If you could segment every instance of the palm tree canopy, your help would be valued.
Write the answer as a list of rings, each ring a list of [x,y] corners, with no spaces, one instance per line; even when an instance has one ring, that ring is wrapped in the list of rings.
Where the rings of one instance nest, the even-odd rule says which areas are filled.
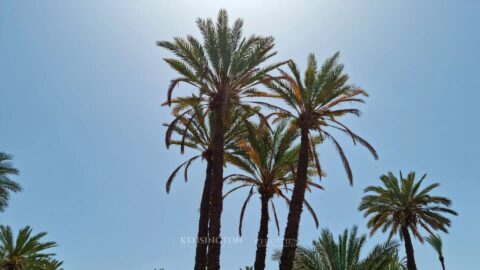
[[[448,214],[457,215],[457,213],[450,208],[451,204],[451,200],[445,197],[432,195],[431,192],[440,186],[437,182],[422,189],[422,184],[427,175],[425,174],[417,182],[415,179],[415,172],[410,172],[405,179],[400,171],[400,178],[398,178],[390,172],[380,177],[383,186],[368,186],[364,192],[369,194],[364,196],[359,207],[359,211],[365,211],[365,217],[371,216],[367,224],[373,235],[380,227],[384,233],[390,230],[390,238],[397,234],[401,228],[406,228],[410,229],[416,238],[423,242],[423,238],[419,231],[419,227],[423,228],[431,235],[433,235],[433,231],[440,230],[447,233],[452,222],[443,214]]]
[[[0,153],[0,212],[4,212],[7,207],[11,192],[20,192],[22,189],[20,185],[16,182],[11,180],[8,175],[18,175],[19,171],[12,165],[10,161],[13,157],[11,155],[1,152]]]
[[[28,226],[21,229],[15,239],[11,227],[0,225],[0,263],[1,269],[12,269],[16,270],[27,269],[43,269],[47,266],[51,267],[54,262],[58,265],[59,261],[52,261],[55,254],[46,251],[58,245],[54,242],[43,242],[42,239],[47,233],[42,232],[32,236],[32,229]]]
[[[274,43],[274,38],[269,36],[265,37],[253,35],[247,37],[243,37],[243,20],[238,19],[230,26],[227,11],[223,9],[219,11],[216,24],[212,19],[198,19],[197,24],[202,36],[201,41],[190,35],[185,38],[176,37],[173,41],[161,41],[156,44],[161,47],[173,52],[176,58],[165,58],[166,63],[181,76],[172,80],[168,89],[167,104],[171,104],[177,100],[172,98],[172,93],[177,85],[184,83],[195,87],[199,92],[199,97],[202,102],[202,106],[209,109],[221,102],[226,102],[234,106],[244,106],[240,101],[246,97],[253,97],[266,95],[254,87],[266,81],[273,79],[266,75],[271,71],[284,64],[285,62],[268,65],[264,67],[259,67],[277,53],[273,51]]]
[[[365,258],[361,258],[362,251],[366,242],[366,235],[358,235],[358,229],[355,225],[351,230],[345,230],[336,240],[331,232],[327,229],[323,229],[318,240],[314,241],[312,247],[298,247],[294,265],[294,270],[386,270],[388,266],[398,259],[396,255],[398,248],[398,244],[394,241],[376,245]],[[274,255],[274,259],[278,259],[279,255],[278,253]]]
[[[242,170],[246,174],[235,174],[225,177],[229,180],[229,184],[240,182],[247,187],[255,187],[258,192],[266,195],[270,198],[276,195],[283,196],[282,191],[286,185],[293,184],[295,177],[295,166],[299,153],[299,146],[293,144],[298,135],[298,130],[291,128],[287,128],[287,122],[283,122],[276,126],[273,130],[269,127],[261,124],[257,125],[247,122],[246,126],[248,131],[245,140],[239,144],[237,154],[230,156],[228,161]],[[309,186],[323,189],[320,185],[315,183],[312,179],[308,179]],[[309,176],[314,176],[318,174],[312,167],[309,171]]]
[[[339,131],[351,138],[354,144],[358,143],[367,148],[377,160],[378,156],[374,148],[365,140],[356,134],[338,119],[343,116],[350,115],[360,116],[360,109],[346,106],[348,104],[364,102],[363,97],[369,96],[364,90],[352,84],[348,84],[349,76],[343,72],[343,65],[338,63],[339,52],[325,61],[319,69],[314,54],[309,55],[303,81],[295,63],[291,60],[288,65],[290,73],[281,70],[282,77],[287,80],[277,80],[266,83],[267,87],[273,92],[273,96],[282,99],[291,110],[285,110],[272,104],[268,107],[275,111],[270,115],[276,117],[275,121],[283,119],[292,119],[294,125],[298,128],[302,127],[318,132],[321,140],[330,140],[334,145],[341,158],[351,185],[353,180],[352,170],[341,146],[333,135],[332,131]],[[310,151],[319,169],[320,167],[317,152],[313,149]]]
[[[298,159],[299,151],[299,146],[294,144],[295,140],[298,136],[298,130],[287,127],[287,122],[280,123],[272,129],[264,124],[256,125],[245,120],[246,132],[244,141],[239,142],[237,150],[234,155],[229,155],[227,161],[242,170],[244,173],[236,173],[225,177],[230,185],[239,184],[224,195],[224,197],[240,189],[247,188],[251,188],[241,212],[240,221],[240,235],[243,218],[247,204],[252,196],[256,193],[258,193],[270,199],[277,197],[284,199],[289,204],[290,200],[286,193],[291,192],[291,186],[295,180],[295,166]],[[307,187],[309,191],[312,188],[323,189],[323,187],[313,181],[312,177],[317,175],[317,170],[312,166],[308,172]],[[313,217],[318,228],[318,220],[314,211],[308,201],[305,201],[305,205]],[[273,200],[271,203],[277,227],[279,229],[278,221]]]

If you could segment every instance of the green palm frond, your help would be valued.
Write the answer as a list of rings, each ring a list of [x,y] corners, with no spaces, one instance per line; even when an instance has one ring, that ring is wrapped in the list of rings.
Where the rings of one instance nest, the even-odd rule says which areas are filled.
[[[441,237],[438,235],[432,235],[425,238],[426,242],[430,244],[435,251],[436,251],[439,256],[439,257],[443,257],[443,253],[442,248],[443,245]]]
[[[6,153],[0,152],[0,212],[4,212],[7,207],[8,207],[8,203],[10,198],[10,194],[20,192],[22,191],[22,187],[16,182],[10,179],[10,175],[18,175],[20,171],[13,166],[10,161],[12,160],[12,156]]]

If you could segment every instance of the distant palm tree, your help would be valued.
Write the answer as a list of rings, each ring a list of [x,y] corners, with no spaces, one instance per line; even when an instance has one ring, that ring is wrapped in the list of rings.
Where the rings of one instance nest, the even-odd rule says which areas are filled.
[[[365,193],[370,193],[364,196],[359,207],[359,211],[365,211],[365,217],[372,215],[367,224],[371,231],[372,236],[379,228],[384,232],[390,231],[389,238],[391,238],[398,233],[404,242],[407,256],[407,266],[409,270],[417,270],[416,266],[412,241],[410,236],[410,232],[423,243],[423,238],[419,231],[420,227],[424,229],[431,235],[433,235],[433,231],[440,230],[446,233],[449,232],[447,228],[451,226],[451,221],[443,215],[448,214],[457,215],[456,211],[450,210],[451,200],[444,197],[431,195],[431,192],[440,185],[437,183],[432,184],[423,189],[420,189],[422,183],[426,176],[426,174],[421,177],[419,181],[415,181],[415,172],[410,172],[405,179],[400,171],[400,179],[390,173],[380,176],[383,186],[370,186],[365,189]]]
[[[171,145],[179,145],[182,155],[185,148],[193,149],[198,153],[179,165],[172,173],[168,179],[166,185],[166,190],[168,194],[172,183],[179,171],[183,168],[185,181],[188,181],[188,170],[191,164],[196,160],[200,158],[206,161],[206,171],[200,206],[200,213],[196,249],[195,269],[204,269],[206,266],[208,242],[208,230],[210,205],[212,170],[213,162],[212,158],[213,140],[213,117],[202,109],[198,98],[193,97],[186,99],[178,99],[174,101],[175,105],[173,112],[177,119],[168,125],[166,140],[167,149]],[[236,149],[239,140],[244,138],[242,134],[246,132],[244,125],[243,117],[249,117],[244,112],[237,110],[229,114],[233,115],[224,123],[227,130],[225,134],[225,157],[227,158],[231,153],[232,149]],[[193,113],[183,116],[179,116],[177,110],[185,107],[191,107]],[[178,135],[176,139],[173,135]]]
[[[17,182],[13,181],[9,178],[9,175],[19,175],[19,170],[12,166],[10,162],[12,156],[6,153],[0,152],[0,212],[4,212],[7,207],[11,192],[18,192],[23,191],[21,187]]]
[[[320,237],[317,241],[313,241],[313,247],[298,247],[293,268],[295,270],[386,270],[391,264],[396,263],[398,264],[396,255],[398,247],[398,243],[390,241],[374,246],[368,255],[362,259],[360,257],[366,241],[366,235],[358,235],[358,229],[355,225],[351,231],[346,230],[339,236],[337,242],[331,232],[327,229],[323,229]],[[279,255],[278,253],[274,255],[274,259],[278,259]]]
[[[332,131],[340,131],[352,139],[354,143],[358,143],[366,147],[377,160],[377,153],[369,143],[354,133],[344,124],[337,119],[345,115],[360,115],[360,110],[343,106],[352,103],[363,103],[361,96],[367,96],[366,92],[360,88],[348,83],[349,76],[343,73],[343,65],[337,63],[340,54],[336,53],[333,57],[326,60],[319,70],[314,54],[309,55],[307,66],[303,81],[297,67],[294,62],[289,62],[290,75],[282,71],[282,76],[288,79],[281,81],[268,82],[267,86],[271,89],[275,96],[281,98],[293,112],[285,110],[273,105],[269,107],[277,112],[273,114],[279,119],[291,119],[293,126],[299,130],[301,138],[299,159],[297,166],[297,176],[294,187],[284,237],[284,243],[280,265],[280,270],[288,270],[292,269],[298,237],[299,227],[306,187],[306,183],[309,160],[314,160],[319,171],[320,169],[320,162],[314,146],[311,142],[311,132],[317,132],[321,138],[332,142],[340,156],[351,185],[353,181],[351,168],[342,148],[334,136]]]
[[[240,184],[225,194],[225,196],[237,190],[244,188],[250,188],[250,191],[242,208],[240,216],[239,234],[242,235],[242,229],[243,219],[246,207],[252,196],[256,193],[260,194],[261,206],[261,217],[257,240],[257,248],[254,266],[255,270],[261,270],[265,269],[265,264],[268,236],[269,206],[271,204],[277,228],[279,230],[278,220],[273,199],[277,197],[284,199],[289,205],[290,199],[283,193],[292,190],[288,187],[293,184],[295,175],[294,166],[298,159],[299,147],[294,145],[294,141],[298,137],[298,133],[296,129],[287,129],[287,122],[278,124],[274,130],[264,125],[255,125],[250,123],[246,123],[248,131],[246,138],[246,142],[240,144],[237,154],[230,157],[229,162],[242,170],[246,174],[234,174],[227,177],[229,184]],[[318,228],[318,220],[312,208],[306,200],[305,204],[313,216]],[[315,183],[311,179],[307,179],[308,188],[312,187],[321,188],[321,186]],[[314,168],[309,174],[317,174]]]
[[[44,269],[47,267],[59,266],[57,262],[54,266],[52,259],[53,260],[54,253],[48,253],[45,251],[58,245],[54,242],[42,242],[41,240],[47,234],[44,232],[32,235],[32,229],[28,226],[21,229],[20,230],[16,238],[14,238],[11,228],[7,226],[0,225],[0,270],[17,270],[40,269]],[[47,268],[48,270],[53,268]]]
[[[443,252],[442,247],[443,245],[441,237],[437,234],[438,235],[432,235],[428,237],[425,238],[425,239],[433,248],[437,253],[442,266],[442,269],[445,270],[445,266]]]
[[[184,83],[197,89],[202,100],[204,108],[211,110],[214,116],[213,137],[214,146],[212,152],[212,175],[209,234],[208,263],[209,269],[215,270],[220,269],[220,252],[221,244],[220,237],[223,189],[223,171],[225,136],[226,131],[224,124],[226,112],[229,108],[239,106],[246,109],[246,105],[241,103],[244,98],[259,95],[255,86],[272,79],[267,74],[284,63],[279,63],[262,67],[260,66],[276,54],[273,50],[275,40],[271,37],[264,37],[253,35],[247,38],[243,37],[243,21],[239,19],[230,27],[227,12],[223,9],[219,12],[216,24],[212,19],[198,19],[197,24],[202,35],[203,43],[192,36],[185,38],[174,38],[173,42],[164,41],[158,42],[158,45],[174,53],[178,57],[165,59],[172,69],[178,72],[181,76],[172,80],[168,89],[168,104],[172,102],[172,92],[178,84]],[[192,111],[187,108],[178,115],[185,115]]]

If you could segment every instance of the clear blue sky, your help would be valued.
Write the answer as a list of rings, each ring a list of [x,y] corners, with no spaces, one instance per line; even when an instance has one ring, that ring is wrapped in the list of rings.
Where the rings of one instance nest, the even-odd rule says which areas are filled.
[[[163,123],[171,119],[168,110],[159,105],[165,100],[168,81],[175,75],[161,59],[169,54],[155,45],[156,41],[189,34],[199,35],[194,22],[197,17],[215,17],[220,8],[226,8],[232,18],[244,17],[246,34],[272,34],[277,40],[278,60],[293,58],[303,67],[307,53],[314,51],[321,60],[338,50],[352,80],[370,93],[362,118],[347,120],[351,127],[370,141],[379,150],[380,160],[375,162],[364,149],[353,147],[349,140],[342,139],[354,169],[355,184],[350,188],[333,148],[326,146],[319,148],[328,176],[323,183],[327,190],[308,197],[319,214],[320,224],[336,233],[357,223],[366,233],[365,220],[356,210],[365,186],[377,183],[378,176],[390,170],[414,170],[428,173],[428,180],[442,183],[439,193],[452,199],[460,216],[454,218],[450,235],[444,237],[446,264],[449,269],[478,269],[480,234],[478,228],[479,153],[480,77],[478,65],[480,61],[480,3],[476,1],[242,1],[193,3],[178,1],[24,1],[1,0],[0,8],[0,150],[13,154],[21,175],[15,178],[24,186],[25,192],[13,196],[10,208],[0,216],[0,222],[18,228],[29,224],[37,231],[48,231],[48,238],[61,244],[56,250],[68,270],[99,269],[134,270],[164,267],[168,270],[191,269],[194,261],[194,246],[180,244],[180,237],[196,235],[201,185],[203,180],[203,166],[200,162],[193,167],[190,183],[175,182],[170,195],[165,194],[164,184],[171,170],[186,157],[165,149]],[[223,269],[232,269],[253,264],[255,239],[259,221],[258,200],[254,200],[246,215],[243,244],[226,246],[222,251]],[[223,217],[223,236],[236,236],[239,211],[246,194],[238,192],[226,201]],[[439,269],[437,258],[431,249],[415,242],[419,269]],[[302,221],[301,240],[307,244],[319,235],[310,217],[305,215]],[[286,224],[286,206],[279,202],[281,224]],[[370,244],[385,240],[383,235],[370,239]],[[275,263],[268,261],[268,269],[276,269]],[[271,237],[276,238],[271,222]]]

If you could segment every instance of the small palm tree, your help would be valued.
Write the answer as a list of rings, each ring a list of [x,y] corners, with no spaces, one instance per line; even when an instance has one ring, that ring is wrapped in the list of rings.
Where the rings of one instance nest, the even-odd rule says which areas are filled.
[[[436,234],[438,235],[432,235],[425,238],[425,239],[433,248],[437,253],[439,257],[439,261],[441,262],[442,268],[444,270],[445,270],[445,266],[443,252],[442,248],[443,244],[440,235]]]
[[[271,204],[278,232],[279,228],[278,220],[273,199],[277,197],[284,199],[289,205],[290,199],[283,193],[292,190],[288,187],[293,184],[295,175],[294,166],[299,154],[299,147],[295,146],[294,142],[298,135],[296,129],[287,129],[287,122],[281,123],[273,130],[264,125],[255,125],[247,122],[246,124],[248,131],[246,142],[240,144],[236,155],[231,156],[229,162],[241,169],[246,174],[234,174],[227,177],[229,184],[241,184],[225,194],[225,196],[237,190],[244,188],[250,188],[250,191],[243,205],[240,215],[239,235],[242,235],[242,227],[244,214],[247,206],[252,196],[256,193],[260,194],[261,206],[261,217],[259,230],[257,240],[257,248],[254,266],[256,270],[261,270],[265,269],[265,264],[268,236],[269,204]],[[307,201],[304,202],[312,215],[318,228],[318,221],[313,209]],[[311,179],[307,179],[308,190],[310,187],[321,188],[321,186],[315,183]],[[316,170],[314,169],[308,173],[316,175]]]
[[[172,93],[176,86],[182,83],[192,86],[197,90],[202,101],[202,106],[210,110],[214,116],[214,148],[212,152],[212,177],[209,232],[208,267],[213,270],[220,269],[220,255],[221,243],[220,239],[221,215],[223,208],[223,171],[225,136],[226,130],[224,124],[226,112],[229,108],[239,106],[245,108],[242,102],[244,98],[259,95],[255,86],[272,79],[267,74],[284,63],[281,63],[260,67],[268,60],[275,55],[273,38],[253,35],[247,38],[243,37],[243,21],[238,18],[231,27],[226,10],[221,9],[215,24],[212,19],[197,19],[197,25],[202,35],[202,42],[191,36],[184,38],[174,38],[174,42],[164,41],[158,42],[159,46],[168,50],[175,54],[176,58],[169,58],[165,59],[168,65],[181,76],[172,80],[167,92],[169,105],[172,101]],[[186,115],[191,110],[187,108],[178,115]]]
[[[424,229],[431,235],[433,235],[433,231],[440,230],[446,233],[451,225],[451,221],[443,214],[457,215],[458,214],[450,208],[452,202],[447,198],[433,195],[430,193],[440,185],[437,183],[432,184],[423,189],[420,189],[426,174],[417,181],[415,179],[415,172],[410,172],[405,179],[400,171],[399,179],[390,172],[380,177],[383,186],[370,186],[365,189],[365,193],[370,193],[364,196],[359,207],[359,211],[365,211],[365,217],[371,216],[367,224],[371,231],[372,236],[379,228],[384,232],[389,231],[389,239],[398,233],[404,242],[407,256],[407,266],[409,270],[417,270],[416,266],[412,241],[410,236],[410,232],[423,243],[424,240],[419,231],[420,227]]]
[[[394,241],[376,245],[365,258],[361,259],[361,254],[366,241],[366,235],[358,235],[358,229],[355,225],[351,231],[346,230],[339,236],[337,242],[331,232],[327,229],[323,229],[321,235],[317,241],[313,241],[313,247],[298,247],[293,268],[295,270],[384,270],[397,260],[396,254],[398,249],[398,244]],[[278,251],[274,256],[274,259],[279,259]]]
[[[0,212],[4,212],[7,207],[11,192],[20,192],[22,189],[20,185],[16,182],[11,180],[8,175],[19,175],[19,170],[12,166],[11,162],[12,156],[6,153],[0,152]]]
[[[55,253],[47,253],[46,251],[58,245],[54,242],[42,242],[41,240],[47,234],[44,232],[32,235],[32,230],[29,226],[21,228],[15,240],[11,227],[0,225],[0,269],[5,270],[43,269],[54,266],[52,261]],[[55,265],[59,266],[57,262],[55,260]]]
[[[292,61],[288,64],[291,74],[282,71],[282,75],[287,80],[267,82],[267,86],[272,90],[274,96],[282,99],[292,111],[287,111],[271,104],[270,109],[276,110],[273,114],[279,119],[286,119],[293,120],[292,125],[300,131],[300,152],[297,167],[297,175],[293,191],[284,238],[284,243],[280,265],[280,270],[288,270],[292,268],[297,243],[299,227],[306,187],[307,172],[310,160],[314,160],[319,172],[321,168],[311,133],[316,132],[322,140],[327,140],[332,142],[340,156],[351,185],[353,176],[349,163],[341,146],[336,139],[332,131],[340,131],[352,139],[354,143],[358,143],[366,147],[377,160],[378,156],[375,150],[367,141],[357,135],[338,119],[345,115],[360,115],[360,110],[343,106],[347,104],[363,102],[362,96],[367,96],[366,92],[360,88],[348,83],[349,76],[343,73],[343,65],[337,63],[340,54],[336,53],[333,57],[326,60],[319,70],[314,54],[309,55],[307,66],[303,81],[296,65]]]

